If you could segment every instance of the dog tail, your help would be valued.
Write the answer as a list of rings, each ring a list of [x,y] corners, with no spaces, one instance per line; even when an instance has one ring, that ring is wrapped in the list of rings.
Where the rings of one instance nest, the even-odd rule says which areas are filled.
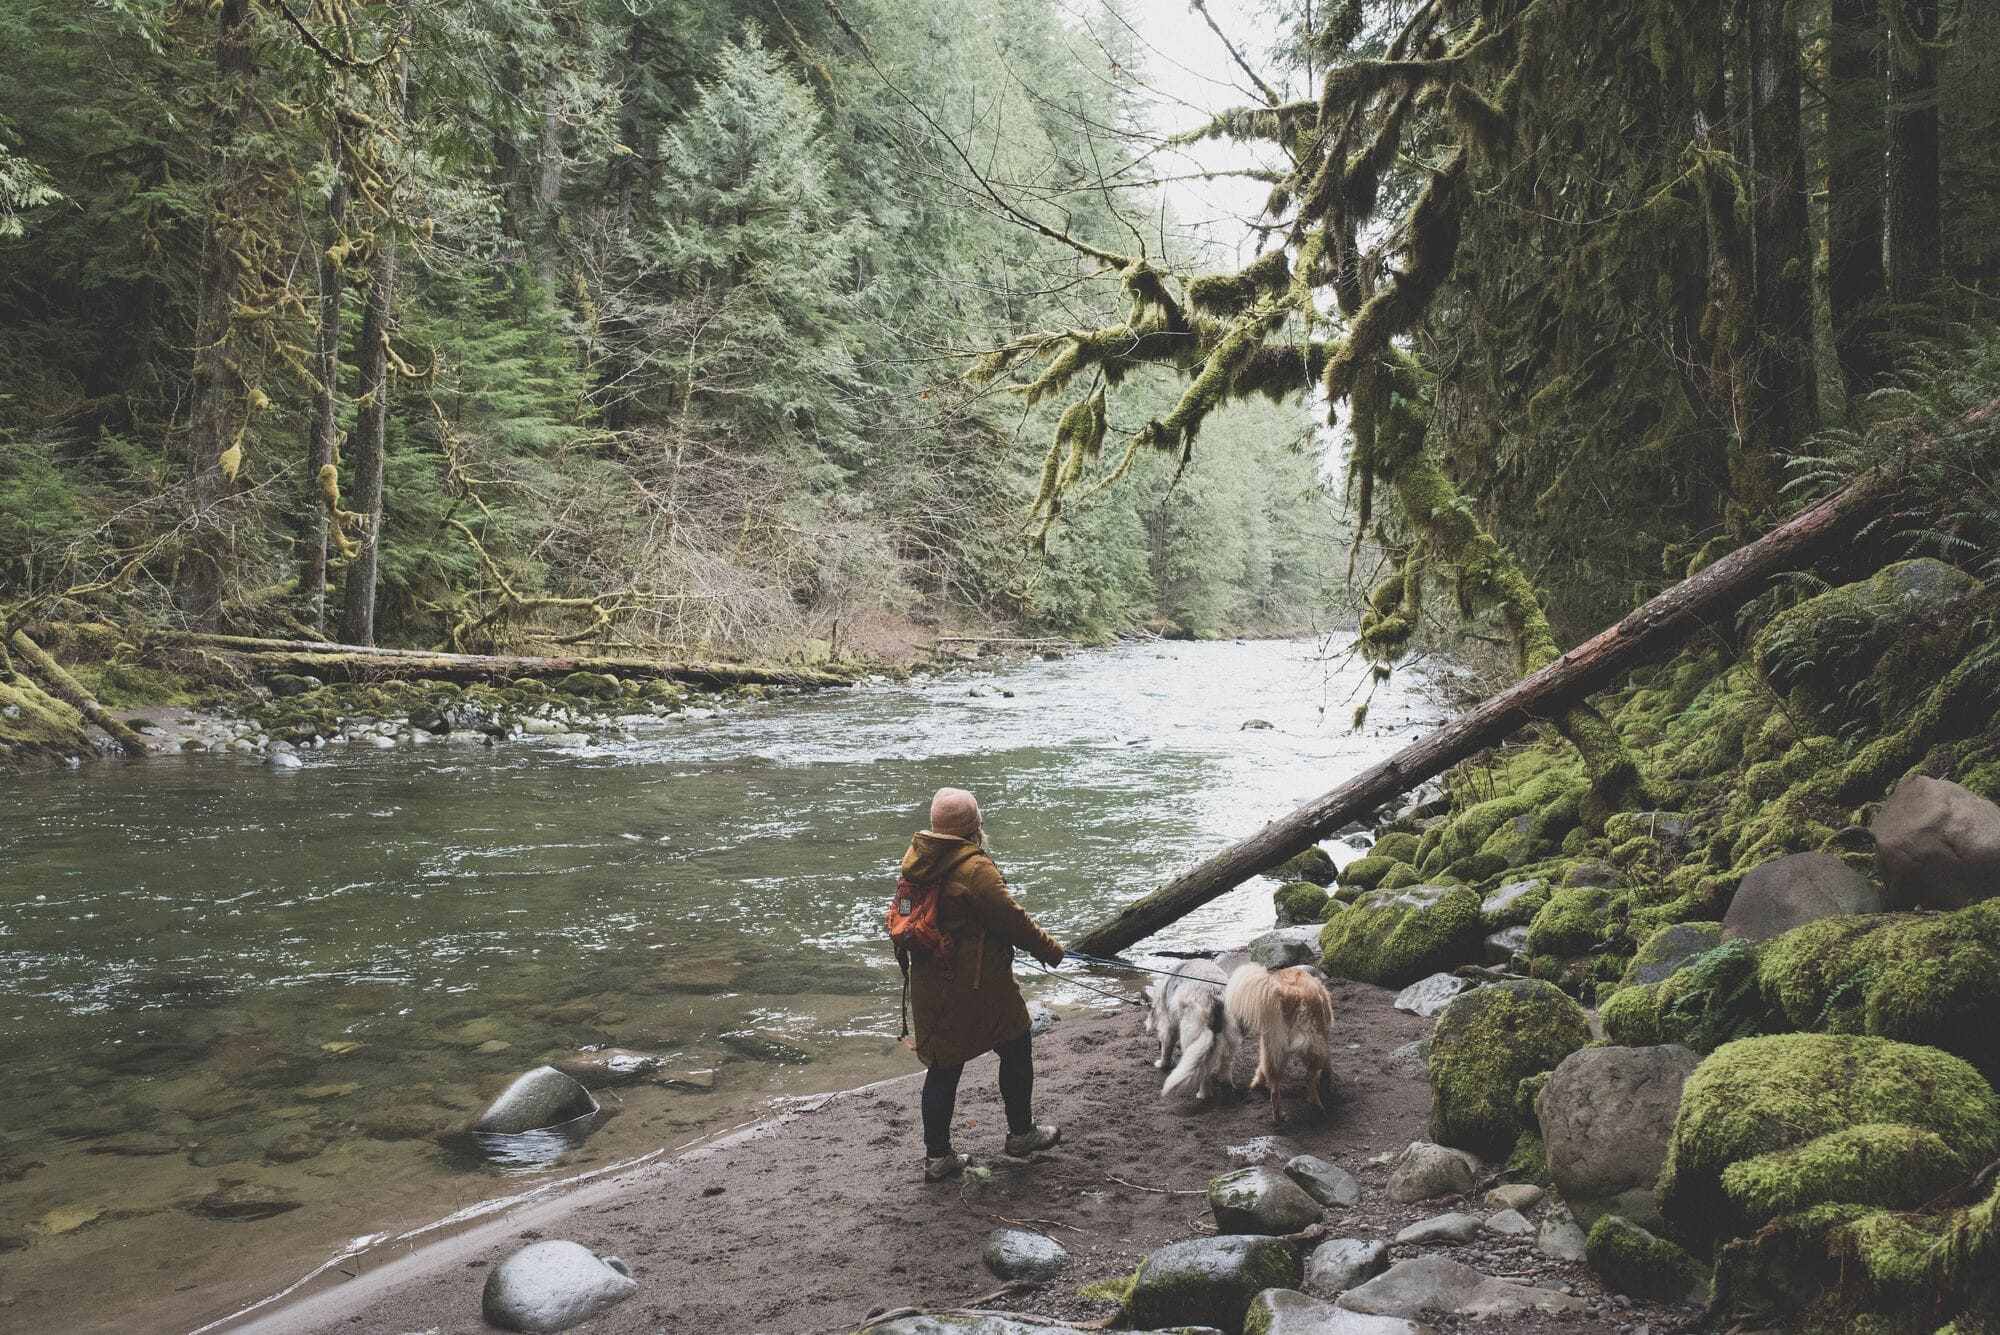
[[[1222,1003],[1218,1000],[1211,1003],[1208,1023],[1198,1035],[1186,1045],[1180,1060],[1162,1085],[1162,1098],[1178,1097],[1200,1087],[1203,1072],[1210,1061],[1226,1017]]]

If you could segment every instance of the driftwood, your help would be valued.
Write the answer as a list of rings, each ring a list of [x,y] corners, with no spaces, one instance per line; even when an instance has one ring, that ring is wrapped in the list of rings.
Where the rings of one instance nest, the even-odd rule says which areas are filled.
[[[1328,834],[1535,721],[1549,719],[1613,681],[1620,674],[1670,649],[1696,628],[1714,622],[1764,589],[1771,576],[1803,565],[1860,530],[1894,495],[1893,475],[1872,472],[1639,607],[1613,627],[1368,770],[1201,863],[1084,932],[1070,944],[1079,952],[1109,956],[1125,949],[1261,872],[1277,867]]]
[[[583,670],[645,680],[666,679],[712,688],[740,685],[850,686],[850,677],[826,671],[629,657],[475,655],[184,632],[165,632],[153,637],[160,642],[226,653],[264,677],[281,674],[312,675],[323,680],[364,681],[392,678],[428,678],[446,681],[480,681],[521,677],[559,677]]]
[[[22,630],[15,630],[11,640],[14,651],[20,655],[55,696],[79,711],[87,720],[110,736],[128,756],[142,757],[148,754],[148,745],[131,728],[111,714],[51,656]]]

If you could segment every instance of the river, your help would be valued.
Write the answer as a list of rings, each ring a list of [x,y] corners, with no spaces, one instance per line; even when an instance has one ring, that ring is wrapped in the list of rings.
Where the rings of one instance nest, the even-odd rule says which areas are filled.
[[[129,1330],[141,1310],[188,1327],[276,1288],[356,1238],[736,1124],[785,1095],[844,1086],[913,1069],[895,1041],[897,977],[879,922],[898,858],[936,786],[958,784],[979,794],[996,857],[1030,909],[1060,937],[1410,740],[1443,714],[1434,681],[1406,673],[1379,690],[1363,732],[1348,726],[1361,669],[1342,640],[1131,645],[1020,666],[866,685],[660,725],[618,746],[574,750],[519,740],[488,750],[326,751],[287,773],[229,754],[187,754],[0,781],[0,1326],[25,1330]],[[607,1044],[665,1057],[661,1078],[606,1092],[607,1120],[582,1146],[500,1163],[436,1130],[471,1116],[509,1076],[541,1061]],[[1164,948],[1239,940],[1272,921],[1267,881],[1221,898],[1150,944]],[[1027,969],[1029,993],[1060,1005],[1091,1005],[1094,995]]]

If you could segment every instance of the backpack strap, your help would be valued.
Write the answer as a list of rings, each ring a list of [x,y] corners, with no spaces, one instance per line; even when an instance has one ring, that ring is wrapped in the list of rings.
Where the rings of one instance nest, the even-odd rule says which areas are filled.
[[[913,1053],[921,1056],[910,1037],[909,1015],[908,1004],[910,980],[910,965],[907,952],[897,949],[896,956],[902,976],[901,1005],[901,1021],[898,1041]]]

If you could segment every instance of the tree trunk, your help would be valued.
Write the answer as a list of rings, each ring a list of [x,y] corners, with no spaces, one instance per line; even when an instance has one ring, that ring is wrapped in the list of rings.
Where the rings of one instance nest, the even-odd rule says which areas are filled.
[[[559,63],[552,59],[545,68],[542,80],[539,135],[533,200],[536,220],[536,260],[538,272],[549,300],[558,301],[557,285],[560,272],[560,226],[559,207],[564,163],[560,97],[562,72]]]
[[[1793,0],[1753,0],[1750,38],[1754,304],[1757,322],[1760,435],[1774,475],[1799,441],[1817,428],[1813,383],[1809,315],[1810,238],[1801,116],[1801,48],[1798,15]]]
[[[1886,129],[1883,109],[1882,24],[1875,0],[1832,0],[1829,100],[1828,178],[1829,290],[1835,336],[1844,373],[1857,391],[1881,369],[1874,336],[1880,318],[1873,309],[1882,294],[1882,162]]]
[[[319,260],[319,319],[313,369],[316,380],[308,446],[307,471],[308,504],[312,518],[303,584],[309,598],[314,629],[325,630],[328,546],[332,504],[324,498],[332,493],[321,478],[324,470],[337,468],[341,317],[344,298],[344,270],[335,257],[335,248],[342,238],[347,192],[341,161],[340,130],[333,131],[332,159],[335,178],[327,201],[324,240]]]
[[[1921,304],[1938,278],[1940,265],[1939,158],[1936,62],[1930,47],[1938,32],[1937,0],[1885,0],[1890,18],[1885,62],[1887,146],[1884,154],[1882,259],[1888,297],[1896,307]]]
[[[1070,944],[1084,953],[1110,955],[1127,948],[1253,876],[1276,867],[1347,822],[1368,815],[1385,802],[1501,740],[1519,727],[1557,714],[1679,642],[1688,633],[1725,617],[1730,610],[1762,591],[1773,575],[1802,566],[1853,535],[1895,495],[1894,475],[1871,473],[1641,606],[1611,628],[1370,769],[1203,862],[1082,933]]]
[[[1810,257],[1809,298],[1810,337],[1817,422],[1824,426],[1842,422],[1846,416],[1846,393],[1834,331],[1831,280],[1830,200],[1832,191],[1832,107],[1829,92],[1832,85],[1832,16],[1830,0],[1806,0],[1806,17],[1801,26],[1805,36],[1806,66],[1803,87],[1810,90],[1803,100],[1802,131],[1807,173],[1807,215]]]
[[[352,448],[352,504],[360,517],[357,554],[348,564],[343,592],[342,638],[351,643],[368,646],[374,641],[375,609],[383,519],[383,491],[387,411],[391,385],[387,354],[398,247],[387,219],[378,224],[375,254],[357,348],[357,423]]]
[[[239,139],[248,116],[251,86],[256,76],[248,0],[221,0],[216,12],[219,26],[216,48],[217,106],[212,125],[209,159],[210,187],[206,275],[196,322],[192,402],[183,464],[193,488],[194,533],[176,576],[178,607],[197,625],[213,629],[220,621],[228,567],[229,541],[223,507],[230,493],[236,461],[225,465],[225,455],[240,442],[246,418],[245,395],[234,342],[234,314],[244,276],[239,258],[245,241]]]

